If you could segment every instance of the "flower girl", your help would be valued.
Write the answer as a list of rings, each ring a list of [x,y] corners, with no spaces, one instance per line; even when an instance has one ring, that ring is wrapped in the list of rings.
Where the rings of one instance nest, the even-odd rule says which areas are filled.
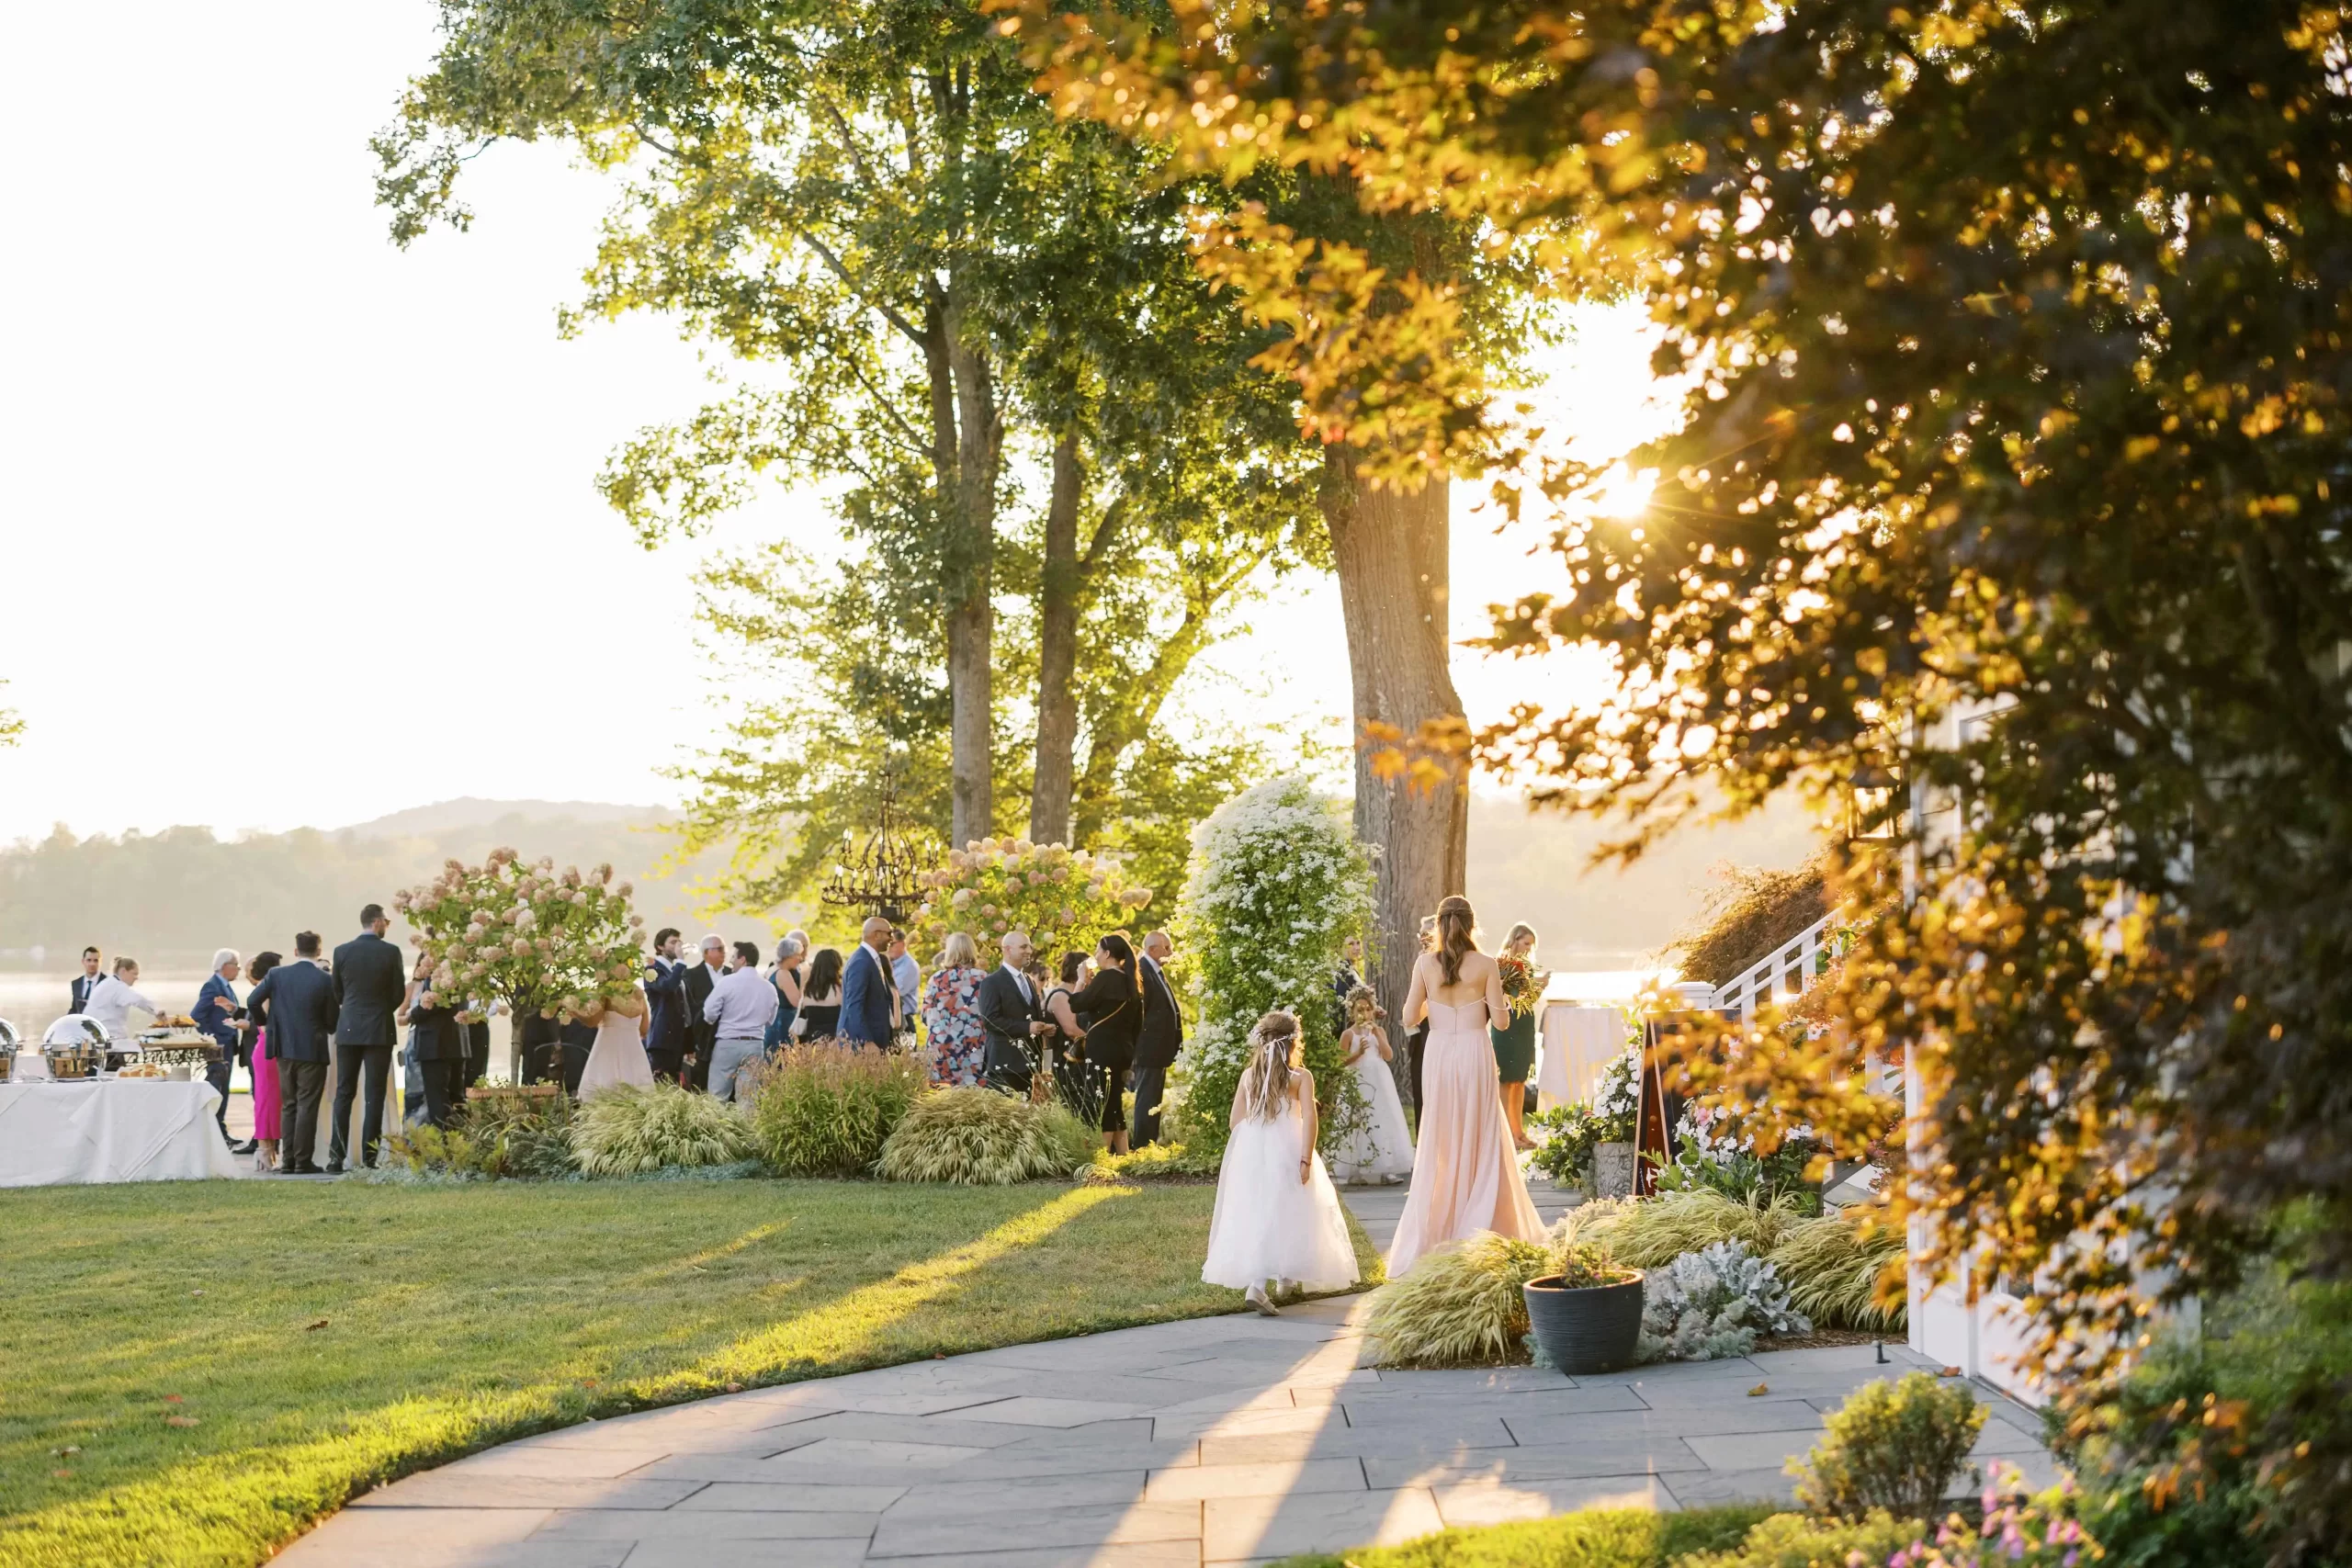
[[[1359,985],[1346,998],[1348,1027],[1339,1042],[1368,1107],[1367,1119],[1342,1142],[1332,1161],[1335,1179],[1351,1183],[1389,1182],[1409,1176],[1414,1167],[1414,1147],[1392,1068],[1393,1051],[1385,1027],[1380,1021],[1374,994],[1369,987]]]
[[[1318,1128],[1314,1079],[1300,1065],[1297,1019],[1284,1010],[1267,1013],[1250,1034],[1250,1058],[1238,1087],[1229,1119],[1231,1134],[1222,1163],[1203,1279],[1209,1283],[1245,1290],[1246,1299],[1262,1314],[1277,1315],[1266,1282],[1311,1290],[1341,1290],[1359,1279],[1354,1251],[1339,1199],[1315,1147]]]

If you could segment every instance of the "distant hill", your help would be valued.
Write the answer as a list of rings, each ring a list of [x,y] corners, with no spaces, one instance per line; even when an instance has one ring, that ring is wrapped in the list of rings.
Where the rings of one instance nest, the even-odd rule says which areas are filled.
[[[295,931],[314,928],[334,942],[352,934],[359,907],[429,878],[448,857],[475,861],[497,844],[583,866],[608,861],[637,886],[636,904],[651,929],[674,924],[693,937],[708,929],[764,943],[816,911],[792,911],[775,920],[715,911],[703,886],[723,863],[715,854],[657,876],[675,842],[662,829],[673,814],[658,807],[600,803],[467,798],[413,808],[344,828],[220,839],[204,827],[79,839],[64,831],[0,848],[0,968],[64,969],[85,942],[159,965],[200,968],[218,946],[289,951]],[[1521,919],[1542,933],[1541,956],[1554,967],[1632,968],[1660,950],[1704,904],[1717,863],[1792,868],[1812,854],[1815,838],[1799,808],[1778,803],[1743,825],[1680,834],[1626,872],[1588,872],[1585,863],[1604,832],[1589,823],[1532,813],[1511,799],[1477,796],[1471,809],[1468,889],[1490,941]]]

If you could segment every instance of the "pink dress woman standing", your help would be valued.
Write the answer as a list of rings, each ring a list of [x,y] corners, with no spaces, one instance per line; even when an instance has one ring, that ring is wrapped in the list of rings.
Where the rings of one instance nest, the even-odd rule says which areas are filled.
[[[265,1016],[254,1016],[251,1021],[256,1028],[250,1060],[254,1124],[252,1135],[257,1142],[256,1170],[275,1169],[281,1130],[279,1079],[276,1060],[269,1052]],[[265,952],[255,956],[249,972],[254,986],[283,960],[276,952]]]
[[[1407,1204],[1386,1260],[1390,1278],[1399,1277],[1428,1250],[1487,1231],[1524,1241],[1541,1240],[1544,1228],[1525,1187],[1499,1099],[1499,1076],[1488,1032],[1489,1023],[1510,1020],[1498,965],[1475,947],[1475,915],[1466,898],[1446,897],[1438,911],[1438,950],[1417,960],[1403,1017],[1408,1027],[1426,1015],[1430,1024],[1423,1058],[1424,1108]]]

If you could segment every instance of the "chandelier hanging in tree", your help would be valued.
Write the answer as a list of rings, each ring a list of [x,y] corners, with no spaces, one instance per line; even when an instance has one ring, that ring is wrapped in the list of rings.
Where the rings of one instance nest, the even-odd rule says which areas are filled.
[[[877,828],[860,851],[854,848],[854,834],[845,829],[842,837],[842,858],[834,863],[820,893],[822,905],[861,916],[878,915],[897,924],[904,922],[908,911],[921,902],[920,869],[922,852],[896,820],[895,803],[897,776],[893,772],[883,779]]]

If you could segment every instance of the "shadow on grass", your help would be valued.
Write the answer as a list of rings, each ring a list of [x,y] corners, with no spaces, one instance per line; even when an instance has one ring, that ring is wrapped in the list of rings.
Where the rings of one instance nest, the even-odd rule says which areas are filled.
[[[725,1391],[1229,1308],[1234,1296],[1197,1281],[1211,1194],[1202,1188],[912,1189],[857,1183],[740,1182],[667,1191],[644,1185],[463,1190],[143,1188],[10,1194],[0,1217],[11,1229],[11,1266],[0,1289],[0,1351],[10,1371],[0,1423],[0,1560],[25,1564],[254,1562],[358,1492],[493,1443],[578,1422]]]

